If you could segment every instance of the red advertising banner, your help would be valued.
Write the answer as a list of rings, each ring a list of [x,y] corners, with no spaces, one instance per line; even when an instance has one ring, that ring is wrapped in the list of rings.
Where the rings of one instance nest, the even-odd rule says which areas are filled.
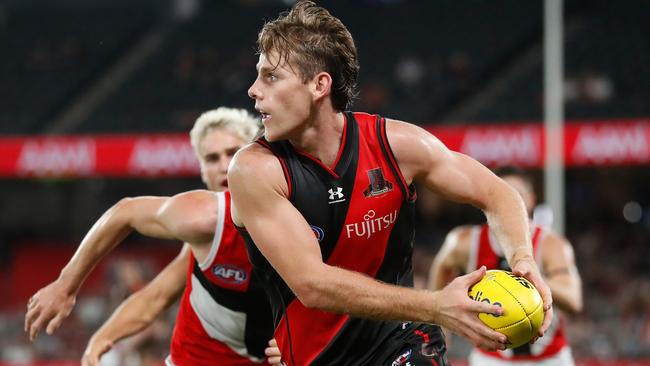
[[[565,165],[570,166],[601,166],[650,164],[650,119],[632,120],[602,121],[569,123],[565,126],[564,135]],[[532,167],[540,167],[544,164],[545,140],[543,124],[517,124],[515,125],[478,125],[459,127],[442,127],[433,125],[427,126],[428,130],[435,135],[451,149],[462,152],[477,159],[487,165],[516,165]]]
[[[441,140],[449,149],[461,152],[472,157],[487,165],[516,165],[533,167],[542,165],[544,160],[544,150],[543,129],[541,125],[529,125],[481,125],[458,127],[444,127],[432,125],[425,128]]]
[[[186,134],[153,134],[149,135],[127,135],[8,137],[0,138],[0,177],[86,177],[90,176],[133,177],[185,176],[198,174],[198,163]],[[650,119],[568,123],[565,127],[565,162],[567,166],[592,166],[637,165],[650,163]],[[490,166],[507,164],[529,167],[541,167],[544,162],[544,127],[540,124],[514,124],[510,125],[482,125],[448,126],[428,125],[424,127],[435,135],[451,149],[465,153]]]
[[[646,164],[650,162],[650,124],[647,120],[618,122],[605,121],[568,126],[565,131],[565,154],[567,165],[576,166],[623,165]]]
[[[9,177],[76,177],[99,176],[133,176],[137,177],[180,176],[197,175],[199,170],[199,165],[186,134],[155,134],[151,135],[77,136],[50,137],[0,138],[0,176]]]

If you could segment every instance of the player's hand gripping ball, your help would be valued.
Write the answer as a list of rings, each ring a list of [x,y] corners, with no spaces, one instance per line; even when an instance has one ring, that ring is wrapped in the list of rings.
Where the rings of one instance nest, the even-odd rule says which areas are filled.
[[[511,272],[499,270],[489,270],[482,279],[469,289],[469,297],[474,300],[497,305],[503,308],[504,314],[500,316],[483,313],[479,314],[479,319],[489,327],[507,336],[509,343],[508,348],[514,348],[528,343],[537,333],[542,324],[544,317],[542,298],[534,286],[525,278],[513,275]]]

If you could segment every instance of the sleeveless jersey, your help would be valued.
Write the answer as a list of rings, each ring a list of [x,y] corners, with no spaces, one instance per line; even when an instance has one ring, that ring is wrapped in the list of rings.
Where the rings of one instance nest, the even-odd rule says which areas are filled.
[[[542,360],[557,354],[568,345],[564,330],[564,319],[556,309],[554,318],[544,337],[532,344],[527,344],[517,348],[500,351],[490,352],[479,349],[482,353],[505,360]],[[472,241],[467,269],[468,273],[484,265],[489,269],[496,269],[511,270],[496,240],[490,232],[487,224],[472,229]],[[536,262],[541,269],[541,249],[545,231],[541,226],[531,225],[533,251]]]
[[[412,244],[414,236],[414,213],[415,189],[406,185],[388,143],[384,118],[375,115],[345,112],[345,123],[340,149],[332,168],[328,167],[307,153],[297,150],[287,141],[269,143],[261,137],[257,142],[274,153],[282,165],[289,190],[289,199],[310,225],[319,243],[324,263],[362,273],[386,283],[412,287]],[[396,330],[418,326],[414,324],[364,319],[307,308],[302,304],[259,251],[248,234],[242,229],[253,265],[258,270],[271,301],[276,327],[275,337],[281,350],[283,360],[290,365],[358,365],[373,364],[373,356],[386,348],[382,343]]]
[[[258,279],[252,271],[252,267],[248,258],[244,241],[235,228],[230,215],[230,192],[218,192],[216,196],[218,204],[218,216],[214,239],[207,258],[200,264],[192,254],[188,269],[186,287],[182,297],[171,341],[170,354],[166,361],[166,365],[191,366],[225,365],[230,366],[259,365],[264,359],[264,350],[273,333],[270,305]]]

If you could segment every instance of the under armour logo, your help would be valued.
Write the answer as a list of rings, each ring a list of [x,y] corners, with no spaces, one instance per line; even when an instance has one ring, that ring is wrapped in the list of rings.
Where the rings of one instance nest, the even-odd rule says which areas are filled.
[[[335,191],[332,187],[328,190],[329,196],[329,200],[330,200],[329,204],[341,202],[345,201],[344,195],[343,192],[343,188],[337,186]]]

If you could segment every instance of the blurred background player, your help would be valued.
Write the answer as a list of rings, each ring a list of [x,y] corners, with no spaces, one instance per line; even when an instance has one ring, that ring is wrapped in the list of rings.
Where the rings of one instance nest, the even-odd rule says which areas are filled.
[[[476,226],[460,226],[454,229],[448,234],[442,247],[434,260],[430,273],[429,289],[435,290],[443,287],[456,276],[473,271],[481,266],[485,266],[489,269],[499,269],[510,270],[501,250],[488,226],[485,224]],[[533,222],[531,226],[531,234],[535,258],[552,292],[554,304],[564,312],[577,313],[582,310],[582,296],[581,279],[575,263],[573,249],[567,239],[547,228]],[[555,316],[544,337],[533,344],[528,344],[518,348],[502,351],[490,352],[476,348],[472,352],[469,360],[471,366],[540,365],[568,366],[574,364],[564,329],[564,318],[560,312],[555,312]],[[521,169],[514,167],[503,167],[495,170],[496,174],[517,190],[523,199],[530,215],[535,206],[536,200],[532,179]]]
[[[221,107],[200,115],[190,133],[192,145],[200,162],[202,180],[211,191],[199,190],[182,193],[172,197],[147,197],[125,198],[108,210],[89,231],[71,260],[63,269],[59,278],[39,291],[29,300],[25,326],[32,340],[36,338],[40,329],[46,326],[47,333],[53,333],[73,308],[77,294],[84,280],[98,261],[121,242],[134,230],[151,237],[182,240],[186,243],[178,256],[149,284],[129,297],[91,338],[83,356],[83,365],[96,365],[102,354],[108,351],[116,341],[145,329],[157,316],[183,293],[182,300],[173,333],[167,365],[255,365],[263,362],[265,345],[272,338],[272,326],[268,301],[252,273],[243,240],[234,228],[230,216],[230,200],[226,178],[227,168],[234,153],[258,132],[258,121],[244,110]]]

